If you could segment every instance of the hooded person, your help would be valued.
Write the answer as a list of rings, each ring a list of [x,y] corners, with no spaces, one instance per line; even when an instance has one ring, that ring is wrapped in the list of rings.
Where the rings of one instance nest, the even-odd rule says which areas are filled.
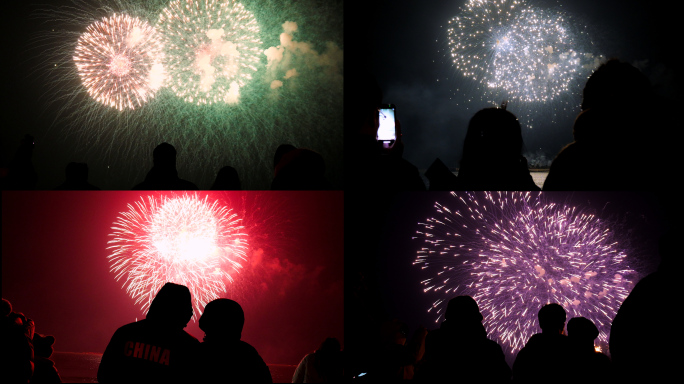
[[[202,368],[198,373],[201,382],[210,382],[214,383],[230,381],[235,382],[257,382],[272,383],[272,378],[268,367],[254,347],[240,339],[245,320],[243,311],[239,303],[229,299],[222,298],[211,301],[205,307],[204,312],[199,321],[199,328],[205,332],[204,342],[200,346],[199,357],[203,363]]]
[[[193,315],[190,290],[185,286],[167,282],[157,294],[150,306],[146,319],[122,326],[113,335],[102,357],[97,376],[99,382],[160,382],[193,381],[193,369],[199,341],[183,330]]]

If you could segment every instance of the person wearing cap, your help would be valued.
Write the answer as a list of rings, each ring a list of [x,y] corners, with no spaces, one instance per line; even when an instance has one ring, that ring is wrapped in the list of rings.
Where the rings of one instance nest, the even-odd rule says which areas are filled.
[[[116,382],[184,382],[193,381],[195,358],[200,342],[184,330],[193,314],[190,291],[186,286],[167,282],[153,299],[145,319],[122,326],[115,332],[102,357],[97,376],[99,383]]]
[[[255,348],[249,344],[241,340],[241,334],[245,319],[243,310],[238,302],[228,299],[223,298],[212,301],[207,304],[199,321],[199,328],[206,333],[200,347],[199,359],[202,363],[198,373],[199,381],[216,383],[229,381],[238,383],[251,382],[272,383],[272,377],[269,369]]]
[[[480,381],[487,382],[509,382],[511,371],[505,360],[501,346],[493,340],[488,339],[486,331],[482,323],[483,317],[475,300],[469,296],[457,296],[449,301],[444,317],[439,329],[428,332],[425,344],[425,352],[422,364],[416,371],[415,380],[421,382],[451,382],[455,381],[472,382]]]

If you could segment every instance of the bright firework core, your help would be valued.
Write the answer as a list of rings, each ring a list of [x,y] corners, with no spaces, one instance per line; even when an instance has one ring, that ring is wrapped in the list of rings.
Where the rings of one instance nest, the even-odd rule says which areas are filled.
[[[626,253],[619,246],[618,235],[614,234],[607,224],[590,212],[546,201],[543,194],[521,193],[451,193],[456,200],[449,204],[434,203],[437,215],[420,224],[423,230],[417,232],[426,243],[418,252],[414,264],[431,271],[434,276],[422,281],[426,293],[439,295],[427,312],[436,312],[436,322],[441,319],[448,299],[460,295],[470,295],[476,300],[483,314],[485,327],[492,338],[498,341],[509,355],[517,353],[538,329],[537,314],[540,308],[547,303],[558,303],[565,308],[568,318],[583,316],[594,322],[600,332],[597,342],[607,346],[610,325],[617,310],[628,294],[635,272],[625,263]]]
[[[76,65],[79,76],[91,97],[103,104],[120,110],[137,108],[146,103],[156,92],[162,84],[163,74],[162,60],[163,56],[161,40],[159,34],[145,21],[123,14],[114,14],[88,26],[85,32],[79,38],[73,59]]]
[[[570,82],[577,77],[583,67],[580,58],[585,57],[589,60],[594,59],[592,54],[582,54],[577,51],[575,38],[562,15],[536,8],[529,7],[523,1],[513,0],[496,0],[492,1],[470,0],[456,17],[449,21],[450,26],[448,32],[452,59],[457,69],[466,77],[482,83],[491,89],[504,91],[509,98],[526,102],[543,102],[553,99],[569,89]]]
[[[232,272],[238,272],[245,257],[248,245],[240,221],[232,211],[217,201],[210,203],[207,198],[200,199],[195,196],[185,195],[159,200],[149,197],[147,202],[137,202],[135,206],[128,204],[128,212],[122,212],[112,229],[114,239],[109,241],[111,271],[116,273],[116,279],[126,278],[124,286],[137,303],[141,303],[143,311],[147,311],[154,296],[167,281],[188,286],[193,296],[194,318],[201,314],[201,309],[210,301],[217,298],[226,288],[226,280],[233,282]]]
[[[225,103],[232,104],[239,102],[239,91],[252,77],[257,68],[261,51],[260,31],[253,14],[245,9],[242,4],[231,0],[227,1],[210,0],[198,1],[175,0],[171,2],[161,13],[157,22],[157,28],[164,36],[170,87],[177,96],[188,102],[199,104]]]

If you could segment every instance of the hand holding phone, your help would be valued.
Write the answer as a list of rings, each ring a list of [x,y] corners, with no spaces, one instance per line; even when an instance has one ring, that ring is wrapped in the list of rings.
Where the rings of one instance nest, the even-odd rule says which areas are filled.
[[[378,114],[379,124],[376,137],[377,140],[382,142],[385,148],[391,147],[397,139],[395,117],[395,106],[392,104],[382,104],[378,110]]]

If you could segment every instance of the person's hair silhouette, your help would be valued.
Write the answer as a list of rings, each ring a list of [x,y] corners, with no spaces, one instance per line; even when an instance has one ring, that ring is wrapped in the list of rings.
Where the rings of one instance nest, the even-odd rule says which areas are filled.
[[[570,362],[573,369],[571,372],[572,376],[578,381],[582,381],[589,377],[593,381],[599,381],[603,382],[612,380],[610,359],[605,355],[595,350],[594,341],[599,335],[599,330],[591,320],[583,317],[574,317],[568,321],[567,326],[568,340],[570,341],[571,351]]]
[[[230,299],[220,298],[210,302],[204,307],[204,312],[199,320],[200,329],[205,332],[204,342],[200,346],[199,361],[203,361],[198,373],[201,382],[218,382],[224,380],[228,375],[236,382],[273,382],[269,369],[255,348],[240,339],[245,320],[244,312],[240,304]]]
[[[470,120],[463,146],[463,151],[456,183],[455,189],[460,190],[540,190],[535,184],[529,172],[526,159],[522,156],[523,144],[521,125],[516,117],[510,112],[501,108],[486,108],[477,112]]]
[[[573,127],[574,141],[563,148],[554,158],[544,183],[543,190],[624,190],[651,189],[655,182],[659,182],[652,164],[657,164],[663,153],[662,147],[668,143],[663,143],[658,130],[662,128],[660,119],[666,119],[669,114],[663,113],[655,113],[654,95],[648,78],[636,68],[627,63],[612,59],[599,67],[587,81],[583,91],[582,110],[576,118]]]
[[[479,381],[492,382],[507,382],[510,378],[511,371],[507,364],[501,347],[494,341],[487,338],[487,333],[482,323],[483,317],[475,300],[469,296],[457,296],[449,301],[444,315],[445,319],[438,330],[430,331],[427,336],[425,343],[425,352],[422,365],[416,372],[415,380],[426,382],[444,382],[461,380],[467,382]]]
[[[229,166],[225,166],[220,169],[212,186],[211,190],[241,190],[241,183],[236,169]]]

